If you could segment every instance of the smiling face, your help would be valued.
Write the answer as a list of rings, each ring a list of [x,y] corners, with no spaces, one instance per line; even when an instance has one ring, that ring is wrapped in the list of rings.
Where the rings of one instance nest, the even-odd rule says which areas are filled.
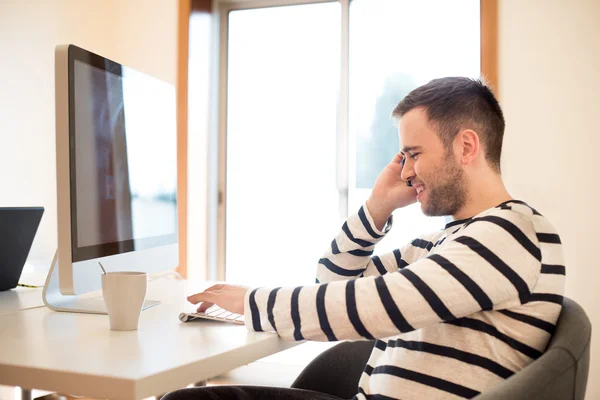
[[[399,129],[401,151],[405,156],[405,162],[401,177],[406,181],[410,180],[418,194],[417,198],[425,215],[434,216],[454,215],[465,205],[467,198],[467,182],[465,174],[454,157],[452,148],[447,149],[441,140],[434,126],[429,122],[426,110],[422,107],[417,107],[406,113],[400,120]]]

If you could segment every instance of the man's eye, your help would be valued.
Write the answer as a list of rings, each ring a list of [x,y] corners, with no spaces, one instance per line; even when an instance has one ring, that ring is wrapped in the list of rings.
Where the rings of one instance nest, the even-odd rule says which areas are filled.
[[[416,154],[410,154],[410,157],[415,160],[417,160],[419,155],[419,153],[414,153]]]

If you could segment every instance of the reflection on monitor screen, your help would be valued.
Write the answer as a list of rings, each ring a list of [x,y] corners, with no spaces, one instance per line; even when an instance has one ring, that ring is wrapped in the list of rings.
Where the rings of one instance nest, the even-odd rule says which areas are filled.
[[[175,242],[177,231],[176,175],[176,144],[169,135],[165,135],[175,117],[175,109],[166,109],[163,100],[174,96],[173,87],[158,80],[121,66],[120,75],[74,60],[75,141],[75,181],[71,182],[76,214],[72,216],[73,232],[77,234],[73,243],[73,261],[80,261],[94,257],[111,255],[117,252],[137,250]],[[102,246],[111,243],[121,243],[120,247],[112,246]]]

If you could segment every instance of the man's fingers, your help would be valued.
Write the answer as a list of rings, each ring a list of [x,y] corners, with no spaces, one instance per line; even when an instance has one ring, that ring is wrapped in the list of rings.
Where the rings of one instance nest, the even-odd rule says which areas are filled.
[[[214,302],[216,297],[215,293],[211,292],[207,290],[208,291],[201,292],[190,296],[189,295],[187,299],[190,303],[194,304],[198,304],[200,302],[212,301]]]
[[[204,302],[197,308],[197,312],[202,313],[206,311],[209,308],[215,304],[213,303],[208,302]]]
[[[400,152],[398,153],[396,153],[391,163],[392,164],[398,164],[403,168],[407,157]]]
[[[217,291],[222,290],[225,286],[225,284],[217,284],[205,289],[205,293],[207,291]]]
[[[392,161],[392,162],[401,164],[404,160],[405,158],[403,154],[399,152],[400,153],[396,153]]]
[[[216,295],[227,286],[224,284],[217,284],[208,288],[202,292],[193,295],[187,296],[187,300],[193,304],[196,304],[200,302],[207,301],[211,301],[215,302]]]

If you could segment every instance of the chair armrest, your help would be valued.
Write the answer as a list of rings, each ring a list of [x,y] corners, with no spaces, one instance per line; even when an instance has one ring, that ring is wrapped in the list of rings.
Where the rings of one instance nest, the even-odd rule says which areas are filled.
[[[574,399],[574,394],[576,363],[572,356],[562,348],[554,348],[549,350],[538,359],[499,385],[475,397],[475,400],[568,400]]]

